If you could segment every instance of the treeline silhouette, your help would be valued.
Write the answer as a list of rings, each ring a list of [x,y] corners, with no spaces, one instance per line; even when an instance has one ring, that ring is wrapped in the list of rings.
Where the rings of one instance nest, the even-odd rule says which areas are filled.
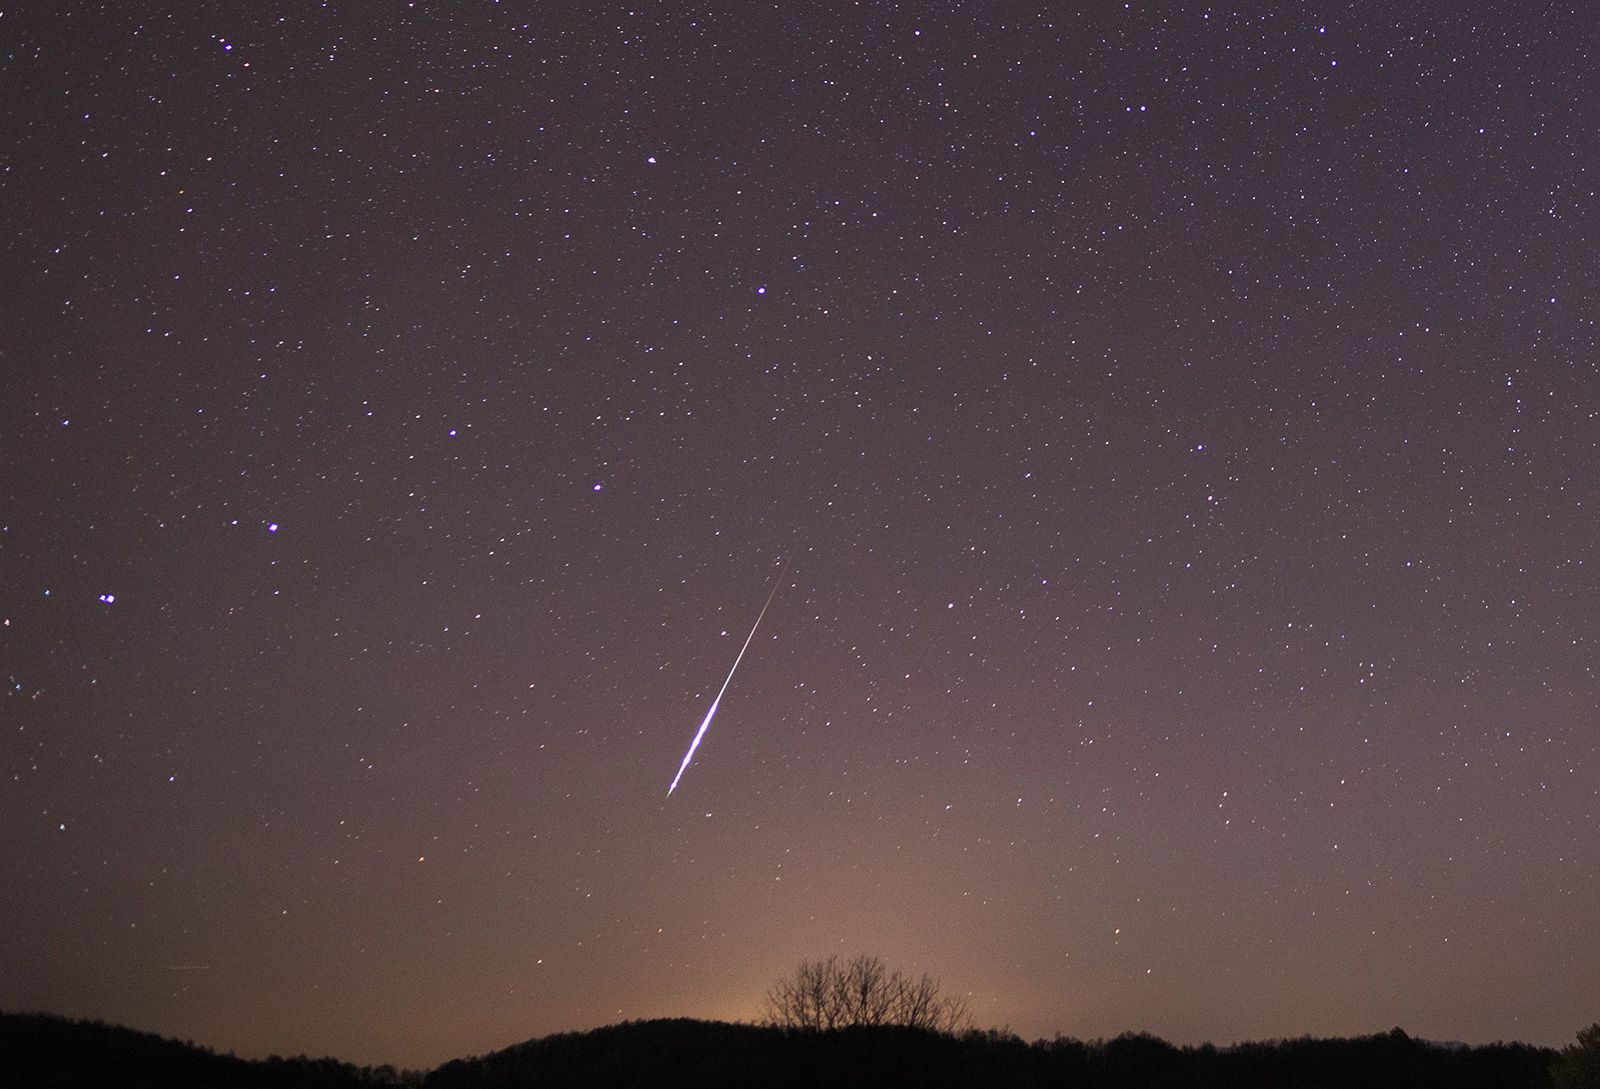
[[[96,1021],[71,1020],[51,1015],[0,1013],[0,1086],[34,1089],[315,1089],[343,1089],[421,1085],[421,1072],[402,1072],[390,1067],[360,1067],[330,1059],[272,1057],[265,1060],[245,1060],[183,1042]]]
[[[1089,1042],[1064,1038],[1028,1043],[1008,1033],[972,1031],[956,1035],[894,1025],[818,1031],[689,1020],[644,1021],[533,1040],[479,1057],[455,1060],[425,1074],[301,1057],[250,1061],[124,1028],[42,1015],[0,1014],[0,1085],[68,1089],[109,1086],[162,1089],[417,1086],[433,1089],[559,1089],[563,1087],[694,1087],[698,1089],[892,1086],[1099,1089],[1547,1089],[1555,1050],[1514,1043],[1473,1047],[1434,1044],[1410,1038],[1402,1031],[1351,1039],[1300,1039],[1215,1047],[1178,1047],[1145,1033]]]
[[[1412,1039],[1401,1031],[1353,1039],[1302,1039],[1221,1047],[1178,1047],[1148,1034],[1129,1034],[1107,1041],[1086,1042],[1065,1038],[1029,1043],[1004,1032],[974,1030],[958,1036],[902,1026],[861,1026],[822,1031],[681,1020],[631,1022],[590,1032],[544,1037],[478,1058],[450,1061],[426,1076],[428,1089],[512,1089],[516,1087],[733,1087],[890,1086],[1106,1089],[1537,1089],[1549,1086],[1554,1051],[1517,1043],[1474,1047],[1438,1045]]]

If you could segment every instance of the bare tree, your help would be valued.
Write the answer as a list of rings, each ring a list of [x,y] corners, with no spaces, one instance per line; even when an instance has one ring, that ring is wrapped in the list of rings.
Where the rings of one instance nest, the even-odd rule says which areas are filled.
[[[766,1021],[775,1026],[814,1029],[831,1029],[859,1025],[898,1025],[953,1033],[969,1027],[972,1021],[963,998],[942,993],[940,985],[926,974],[916,980],[898,969],[888,970],[879,956],[858,954],[842,962],[835,954],[825,959],[802,961],[792,977],[778,981],[766,995]]]

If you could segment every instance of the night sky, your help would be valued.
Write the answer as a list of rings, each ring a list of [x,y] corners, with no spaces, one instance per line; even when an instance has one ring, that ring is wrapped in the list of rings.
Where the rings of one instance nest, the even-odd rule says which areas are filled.
[[[416,1065],[624,1018],[760,1016],[763,991],[804,957],[866,950],[968,996],[976,1021],[1036,1037],[1148,1030],[1182,1042],[1375,1032],[1558,1044],[1594,1018],[1600,968],[1600,30],[1586,4],[1509,3],[575,5],[472,3],[27,4],[0,13],[0,314],[0,1008],[103,1018],[217,1047]],[[777,592],[676,792],[665,789],[773,587]]]

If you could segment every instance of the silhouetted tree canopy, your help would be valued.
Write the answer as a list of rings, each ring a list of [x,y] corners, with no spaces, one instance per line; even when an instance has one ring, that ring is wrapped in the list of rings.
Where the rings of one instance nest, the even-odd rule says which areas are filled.
[[[1578,1032],[1576,1043],[1564,1048],[1555,1063],[1552,1072],[1555,1089],[1600,1089],[1600,1022]]]
[[[39,1089],[220,1089],[363,1089],[420,1085],[421,1073],[401,1072],[391,1067],[359,1067],[329,1058],[313,1059],[304,1056],[251,1061],[217,1053],[195,1045],[100,1022],[71,1020],[50,1015],[0,1013],[0,1086]]]
[[[917,980],[896,969],[888,970],[880,957],[860,953],[844,961],[835,956],[801,963],[792,977],[777,982],[766,996],[766,1022],[779,1028],[834,1029],[856,1026],[896,1026],[952,1033],[970,1027],[971,1020],[963,998],[942,993],[940,985],[925,974]]]

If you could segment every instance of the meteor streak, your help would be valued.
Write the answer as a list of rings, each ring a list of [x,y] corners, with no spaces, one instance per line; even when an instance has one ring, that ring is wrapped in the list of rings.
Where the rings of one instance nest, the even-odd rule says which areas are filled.
[[[729,672],[699,727],[670,785],[667,793],[670,798],[690,763],[718,708],[720,701],[752,640],[757,629],[777,591],[787,570],[787,564],[772,588]]]

